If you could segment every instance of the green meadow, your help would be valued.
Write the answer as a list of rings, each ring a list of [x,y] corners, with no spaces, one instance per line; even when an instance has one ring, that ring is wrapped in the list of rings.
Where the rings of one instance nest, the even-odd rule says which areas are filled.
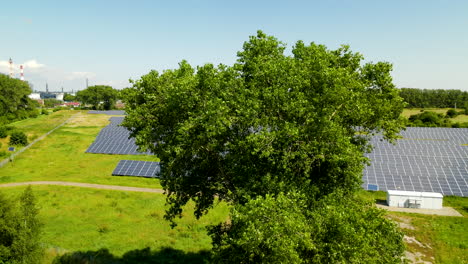
[[[40,218],[44,224],[43,233],[43,244],[46,251],[44,263],[50,263],[58,256],[66,253],[86,257],[103,251],[115,258],[121,258],[125,253],[147,249],[156,252],[166,248],[187,253],[199,254],[210,249],[211,241],[206,232],[207,225],[225,221],[228,214],[228,208],[225,204],[221,203],[207,215],[197,221],[192,214],[193,210],[192,205],[187,206],[183,218],[179,219],[177,228],[171,229],[169,222],[164,220],[165,197],[161,194],[117,191],[74,187],[54,186],[32,186],[40,212]],[[19,196],[25,187],[16,187],[5,189],[0,189],[0,191],[12,197]]]

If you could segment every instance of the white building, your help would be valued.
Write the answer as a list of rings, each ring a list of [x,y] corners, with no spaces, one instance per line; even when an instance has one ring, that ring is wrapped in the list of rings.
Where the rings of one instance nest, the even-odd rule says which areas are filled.
[[[442,209],[443,195],[439,193],[425,192],[398,191],[396,190],[387,190],[387,202],[389,206],[394,207],[414,208],[431,209]]]
[[[32,94],[28,95],[29,98],[35,100],[40,100],[41,98],[40,93],[30,93]]]

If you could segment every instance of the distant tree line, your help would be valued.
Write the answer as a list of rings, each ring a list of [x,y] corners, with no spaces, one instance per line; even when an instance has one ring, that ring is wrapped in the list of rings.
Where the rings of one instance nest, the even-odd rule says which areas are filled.
[[[28,83],[17,79],[11,78],[8,76],[0,73],[0,124],[4,124],[9,123],[16,120],[23,119],[30,117],[37,117],[39,113],[37,109],[38,103],[27,96],[33,91]]]
[[[440,89],[436,90],[423,89],[411,88],[400,88],[400,96],[408,103],[407,107],[412,108],[462,108],[466,110],[468,107],[468,92],[459,90],[444,90]]]

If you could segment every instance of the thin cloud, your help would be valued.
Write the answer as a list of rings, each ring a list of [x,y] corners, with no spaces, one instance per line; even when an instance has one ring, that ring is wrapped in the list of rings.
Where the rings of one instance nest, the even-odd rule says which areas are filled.
[[[25,62],[22,64],[25,68],[32,69],[37,69],[44,68],[45,66],[44,64],[38,63],[36,60],[32,59],[34,60],[29,60]]]

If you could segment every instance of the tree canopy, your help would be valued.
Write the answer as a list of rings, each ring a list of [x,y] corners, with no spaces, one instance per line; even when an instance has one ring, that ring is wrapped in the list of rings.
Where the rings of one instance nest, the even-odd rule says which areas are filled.
[[[76,95],[76,100],[80,101],[84,104],[89,104],[93,106],[93,109],[99,109],[108,110],[113,108],[119,93],[118,90],[114,89],[110,86],[102,85],[94,85],[96,86],[91,86],[84,90],[78,91]]]
[[[31,100],[28,96],[32,91],[28,83],[17,79],[11,78],[8,76],[0,73],[0,123],[7,123],[13,121],[17,119],[23,119],[32,116],[37,116],[37,111],[36,109],[37,103]]]
[[[171,220],[182,214],[182,207],[190,200],[195,201],[195,216],[200,217],[213,207],[217,199],[232,203],[238,211],[248,216],[250,205],[256,199],[271,209],[271,199],[282,199],[280,203],[305,207],[290,209],[293,216],[303,212],[297,223],[280,227],[276,235],[295,225],[311,225],[309,221],[302,221],[318,211],[318,202],[337,193],[343,193],[339,197],[351,197],[361,184],[363,166],[367,160],[363,154],[370,149],[368,141],[371,134],[380,133],[392,141],[403,124],[399,118],[404,104],[392,82],[390,62],[363,63],[363,55],[351,51],[347,45],[333,51],[314,43],[307,45],[300,41],[292,48],[292,55],[285,55],[285,44],[259,31],[256,36],[251,36],[238,54],[238,61],[232,66],[206,64],[195,69],[185,61],[180,62],[178,69],[165,71],[161,74],[153,70],[133,83],[133,92],[127,92],[126,105],[127,116],[124,123],[141,148],[149,149],[161,159],[161,183],[166,191],[169,208],[166,212],[166,219]],[[228,251],[222,250],[225,241],[239,241],[238,233],[246,231],[234,222],[216,227],[212,230],[213,243],[220,257],[223,252],[234,252],[235,244],[231,243]],[[311,229],[296,234],[306,237],[294,239],[302,246],[292,248],[291,260],[313,260],[319,240]],[[243,249],[247,255],[256,257],[243,260],[247,262],[269,262],[258,248]],[[388,223],[385,230],[401,240],[400,234]],[[298,192],[301,203],[289,196]],[[351,241],[337,240],[338,248]],[[367,211],[353,212],[363,219]],[[260,245],[271,243],[271,238],[265,237]],[[394,261],[398,261],[401,247],[399,253],[392,255]],[[388,221],[377,216],[383,224]],[[351,208],[363,208],[360,204]],[[293,199],[289,203],[283,199]],[[351,227],[359,229],[358,224]]]

